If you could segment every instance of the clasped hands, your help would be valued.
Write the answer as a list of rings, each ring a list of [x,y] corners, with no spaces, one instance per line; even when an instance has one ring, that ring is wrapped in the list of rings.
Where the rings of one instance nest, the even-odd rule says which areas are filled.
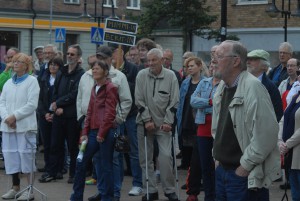
[[[15,129],[16,129],[16,119],[14,115],[12,115],[8,116],[5,120],[5,122],[10,128]]]
[[[287,143],[281,142],[280,141],[279,148],[280,152],[283,156],[284,155],[287,153],[288,153],[289,149],[286,144]]]
[[[156,128],[154,122],[151,120],[145,123],[145,127],[147,131],[152,131]],[[164,123],[160,126],[160,130],[161,130],[165,132],[170,132],[172,130],[172,126],[170,124]]]

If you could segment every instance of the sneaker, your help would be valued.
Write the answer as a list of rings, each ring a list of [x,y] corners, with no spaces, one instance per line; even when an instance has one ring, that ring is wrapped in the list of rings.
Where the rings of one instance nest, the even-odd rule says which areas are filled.
[[[140,187],[133,186],[131,190],[130,190],[128,194],[130,195],[128,196],[138,196],[143,194],[143,189]]]
[[[13,190],[15,189],[10,189],[8,192],[3,195],[2,194],[2,199],[15,199],[15,197],[18,192],[19,191]]]
[[[165,192],[165,196],[170,200],[168,201],[178,201],[178,198],[175,192],[167,194]]]
[[[34,196],[33,193],[28,192],[30,191],[24,191],[21,196],[16,200],[19,201],[23,201],[34,200]]]
[[[189,195],[186,200],[187,201],[198,201],[198,199],[196,195]]]
[[[41,183],[45,183],[50,182],[53,180],[56,180],[56,177],[52,176],[48,174],[44,174],[44,176],[43,174],[41,178],[39,178],[39,182]]]
[[[97,184],[97,180],[93,179],[93,178],[90,179],[85,181],[85,184],[88,185],[96,185]]]
[[[147,194],[146,194],[142,197],[142,201],[150,201],[158,200],[159,199],[158,192],[154,192],[156,193],[149,193],[149,199],[147,200]]]

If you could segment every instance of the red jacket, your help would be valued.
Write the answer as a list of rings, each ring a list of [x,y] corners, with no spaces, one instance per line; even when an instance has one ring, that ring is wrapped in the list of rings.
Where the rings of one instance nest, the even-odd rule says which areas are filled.
[[[116,108],[118,101],[118,91],[117,87],[107,80],[104,85],[101,86],[97,93],[95,92],[96,84],[92,89],[89,105],[83,131],[82,130],[82,135],[87,135],[91,129],[99,129],[98,136],[105,138],[109,130],[109,129],[113,127],[116,114]]]

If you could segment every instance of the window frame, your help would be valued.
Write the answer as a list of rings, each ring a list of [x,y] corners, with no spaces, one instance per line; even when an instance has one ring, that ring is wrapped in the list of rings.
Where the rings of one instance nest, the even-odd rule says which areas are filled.
[[[268,4],[268,0],[237,0],[237,4],[235,5],[255,5],[264,4]]]
[[[80,4],[80,0],[64,0],[64,4],[76,4],[76,5]],[[71,2],[66,2],[66,1],[70,1]],[[78,2],[73,2],[76,1]]]
[[[102,5],[105,7],[110,7],[111,9],[112,5],[111,4],[107,4],[111,2],[111,0],[105,0],[105,3]],[[112,0],[114,1],[114,8],[117,8],[117,4],[116,0]]]
[[[136,10],[140,10],[140,2],[141,4],[140,0],[137,0],[137,5],[138,3],[137,7],[131,6],[133,5],[133,1],[135,0],[129,0],[131,5],[129,7],[127,4],[126,8],[129,9]]]

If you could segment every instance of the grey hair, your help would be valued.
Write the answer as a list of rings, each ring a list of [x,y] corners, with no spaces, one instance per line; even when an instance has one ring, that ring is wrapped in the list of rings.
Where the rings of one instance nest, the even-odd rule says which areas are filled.
[[[157,48],[154,48],[150,50],[147,54],[147,56],[151,54],[156,56],[160,58],[160,59],[163,58],[163,54],[162,50]]]
[[[262,59],[260,59],[260,64],[264,69],[265,72],[267,72],[270,66],[270,62]]]
[[[223,42],[232,44],[232,54],[236,56],[239,56],[241,61],[241,65],[240,65],[242,69],[243,70],[247,70],[247,50],[245,46],[241,43],[237,41],[229,40],[227,40]]]
[[[286,48],[288,49],[286,50],[290,51],[288,52],[292,54],[293,53],[293,49],[292,45],[288,42],[284,42],[280,44],[279,49]]]
[[[51,47],[56,55],[58,51],[58,50],[56,46],[52,44],[48,44],[44,46],[44,49],[48,47]]]

